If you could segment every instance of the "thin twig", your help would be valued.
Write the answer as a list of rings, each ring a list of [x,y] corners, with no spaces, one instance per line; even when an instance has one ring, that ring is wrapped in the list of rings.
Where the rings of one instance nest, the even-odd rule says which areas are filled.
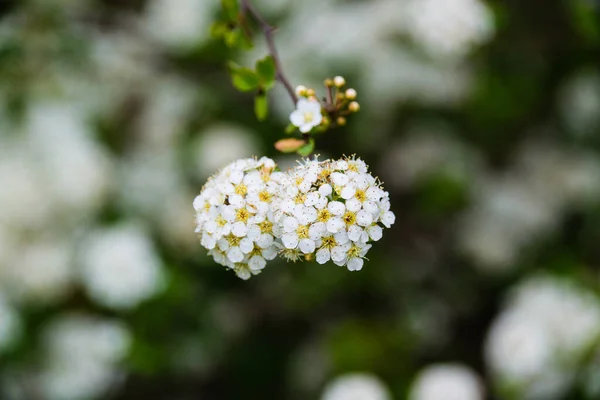
[[[292,86],[284,74],[279,56],[275,44],[273,34],[276,28],[270,25],[253,6],[250,0],[240,0],[244,11],[250,13],[259,24],[262,30],[266,40],[270,55],[272,56],[276,70],[276,79],[285,87],[295,106],[298,100],[298,99]]]

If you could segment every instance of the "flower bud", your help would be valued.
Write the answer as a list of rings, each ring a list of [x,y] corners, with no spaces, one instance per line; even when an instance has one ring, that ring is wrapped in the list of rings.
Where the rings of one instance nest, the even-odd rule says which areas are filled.
[[[306,91],[306,95],[309,97],[315,97],[316,95],[316,93],[314,89],[307,89]]]
[[[349,111],[354,112],[358,112],[360,110],[360,106],[358,102],[354,101],[348,105],[348,107]]]
[[[346,82],[344,78],[340,76],[336,76],[333,81],[335,86],[339,88],[340,88],[346,84]]]
[[[357,96],[357,93],[355,89],[350,88],[345,91],[345,97],[350,100],[354,100]]]
[[[295,93],[299,96],[306,96],[307,92],[307,88],[306,87],[302,85],[298,85],[295,89]]]
[[[333,80],[329,78],[328,78],[324,80],[324,85],[327,87],[332,87],[334,84]]]
[[[341,117],[338,117],[336,121],[337,123],[337,125],[341,126],[345,126],[347,121],[345,117],[339,116]]]

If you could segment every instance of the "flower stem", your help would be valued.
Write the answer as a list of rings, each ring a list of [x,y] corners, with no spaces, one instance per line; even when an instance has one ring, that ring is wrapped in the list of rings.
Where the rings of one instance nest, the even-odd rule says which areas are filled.
[[[265,37],[269,52],[274,61],[276,70],[276,79],[284,86],[295,106],[298,100],[298,99],[292,86],[284,74],[280,59],[275,44],[273,34],[276,28],[270,25],[254,7],[250,0],[240,0],[244,12],[249,13],[259,24]]]

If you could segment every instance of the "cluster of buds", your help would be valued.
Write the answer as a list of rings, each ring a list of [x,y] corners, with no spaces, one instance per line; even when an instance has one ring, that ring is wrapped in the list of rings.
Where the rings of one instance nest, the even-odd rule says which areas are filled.
[[[360,110],[360,104],[356,101],[357,95],[356,89],[346,88],[346,81],[342,76],[337,76],[331,79],[325,79],[324,84],[326,91],[325,97],[319,99],[315,90],[301,85],[296,88],[295,93],[301,99],[297,102],[296,109],[290,114],[290,120],[293,126],[297,127],[301,132],[305,134],[317,127],[321,132],[333,127],[346,125],[346,118],[347,116]]]
[[[277,171],[273,161],[264,157],[259,160],[239,160],[229,165],[209,180],[195,200],[197,232],[204,247],[208,249],[216,262],[234,270],[240,278],[247,279],[261,272],[267,261],[275,258],[278,254],[288,261],[315,260],[321,264],[331,261],[352,271],[362,270],[365,257],[373,242],[381,239],[384,227],[389,228],[396,219],[390,208],[389,193],[383,190],[380,182],[369,173],[367,165],[361,160],[353,157],[334,161],[308,160],[285,173]]]

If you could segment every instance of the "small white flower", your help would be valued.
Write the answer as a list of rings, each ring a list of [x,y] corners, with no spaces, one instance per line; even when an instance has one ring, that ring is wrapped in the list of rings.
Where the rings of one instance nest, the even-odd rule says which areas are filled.
[[[150,298],[163,288],[165,279],[160,259],[154,248],[153,243],[139,227],[125,225],[96,231],[84,242],[81,251],[82,277],[85,287],[92,298],[100,304],[117,309],[129,309]]]
[[[290,118],[291,123],[298,128],[302,133],[306,133],[322,123],[323,117],[321,111],[321,104],[315,100],[310,100],[302,98],[297,102],[296,110],[291,113]]]
[[[320,400],[391,400],[391,396],[385,385],[377,377],[367,374],[357,373],[340,376],[328,384]]]
[[[438,364],[426,368],[420,372],[417,378],[413,384],[409,396],[409,400],[484,400],[482,384],[479,377],[468,368],[459,364]]]

